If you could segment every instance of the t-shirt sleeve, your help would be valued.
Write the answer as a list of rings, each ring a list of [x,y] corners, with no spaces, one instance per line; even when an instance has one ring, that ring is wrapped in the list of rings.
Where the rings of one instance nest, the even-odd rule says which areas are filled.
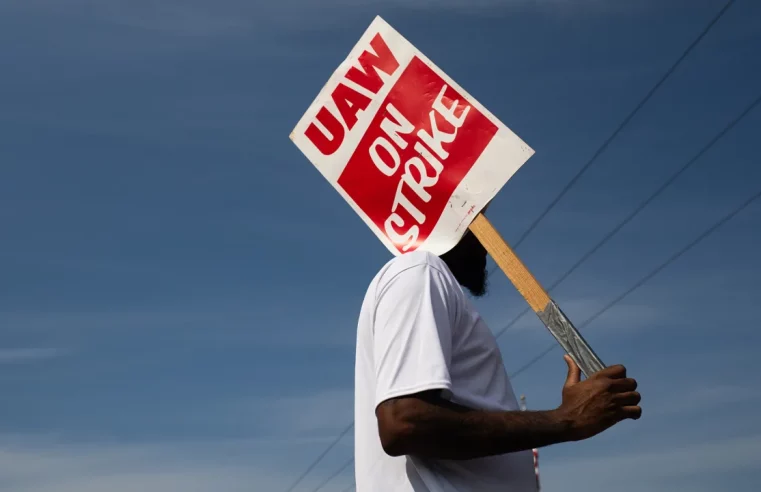
[[[376,303],[374,326],[374,359],[376,375],[375,406],[389,399],[435,389],[444,390],[446,396],[451,390],[450,368],[452,345],[452,332],[455,310],[452,304],[455,298],[444,274],[434,267],[424,264],[409,268],[397,274],[380,289]]]

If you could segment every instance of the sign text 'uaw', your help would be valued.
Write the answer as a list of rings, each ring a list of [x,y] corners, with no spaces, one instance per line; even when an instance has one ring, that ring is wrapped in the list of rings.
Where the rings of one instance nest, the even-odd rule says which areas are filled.
[[[459,240],[473,219],[534,152],[528,146],[384,21],[378,17],[372,23],[347,58],[335,72],[291,134],[291,139],[360,216],[392,253],[399,254],[421,249],[441,254],[452,248]]]

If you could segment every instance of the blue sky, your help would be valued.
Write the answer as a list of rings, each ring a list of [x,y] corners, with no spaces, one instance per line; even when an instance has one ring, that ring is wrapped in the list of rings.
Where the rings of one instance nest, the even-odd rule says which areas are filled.
[[[291,143],[287,136],[320,88],[376,14],[380,14],[537,151],[491,204],[489,217],[509,241],[514,242],[723,5],[720,0],[536,0],[246,1],[6,0],[0,3],[0,382],[0,489],[19,492],[284,490],[352,419],[354,325],[366,285],[390,254]],[[586,329],[587,338],[606,363],[625,363],[642,386],[644,417],[589,441],[542,450],[540,471],[547,490],[582,488],[589,491],[749,490],[761,482],[761,446],[758,305],[761,235],[761,204],[757,202]],[[739,0],[571,192],[520,247],[520,256],[547,286],[757,96],[761,85],[761,2]],[[759,189],[761,109],[752,113],[552,295],[578,324]],[[557,406],[565,366],[558,350],[513,381],[533,409]],[[536,318],[528,315],[500,340],[508,370],[515,370],[552,341]],[[477,303],[495,332],[526,306],[502,274],[491,279],[491,294]],[[296,490],[310,491],[352,455],[352,439],[347,437]],[[352,482],[349,470],[323,490],[340,491]]]

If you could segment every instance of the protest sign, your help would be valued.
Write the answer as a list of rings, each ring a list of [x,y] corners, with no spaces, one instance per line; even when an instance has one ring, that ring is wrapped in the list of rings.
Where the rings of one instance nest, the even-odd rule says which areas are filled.
[[[377,16],[346,58],[332,75],[289,136],[295,144],[349,204],[387,248],[396,255],[423,249],[440,256],[456,245],[469,227],[556,338],[586,374],[602,368],[602,364],[565,316],[481,212],[503,186],[534,153],[532,149],[381,18]]]
[[[351,206],[390,251],[397,255],[416,250],[425,250],[441,255],[457,243],[473,219],[532,154],[533,150],[383,20],[377,17],[319,94],[291,134],[292,140]]]

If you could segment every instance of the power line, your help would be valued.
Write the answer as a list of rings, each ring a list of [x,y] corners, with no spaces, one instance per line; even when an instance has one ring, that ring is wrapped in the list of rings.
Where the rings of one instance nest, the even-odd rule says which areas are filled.
[[[617,297],[579,326],[580,329],[585,327],[591,323],[654,277],[668,266],[709,236],[756,200],[761,198],[761,191],[758,191],[739,206],[723,217],[702,233],[696,238],[649,273],[643,277],[630,288],[622,294]],[[513,373],[509,377],[513,379],[528,369],[556,348],[554,345],[549,347]]]
[[[659,196],[687,170],[703,156],[754,109],[761,103],[761,94],[752,102],[735,118],[731,121],[716,135],[694,156],[668,178],[648,197],[627,216],[607,233],[599,242],[588,251],[550,286],[548,290],[553,290],[566,279],[632,220],[655,199]],[[519,321],[522,317],[531,312],[531,308],[526,308],[495,335],[498,339],[501,336]]]
[[[292,492],[303,480],[316,466],[343,438],[354,426],[354,422],[353,422],[345,428],[331,443],[307,468],[297,480],[293,484],[286,492]]]
[[[729,0],[700,34],[688,47],[684,52],[633,110],[602,145],[593,156],[569,182],[560,193],[531,225],[528,230],[524,233],[515,245],[515,249],[522,243],[539,223],[554,207],[578,180],[585,171],[590,167],[609,145],[671,75],[690,53],[700,42],[733,4],[736,0]],[[354,425],[353,421],[328,447],[328,448],[311,463],[306,470],[286,492],[292,492],[295,488],[314,468]]]
[[[355,458],[352,458],[348,461],[339,469],[332,475],[329,477],[317,487],[311,492],[317,492],[346,470],[349,466],[353,464]]]
[[[630,122],[633,118],[645,105],[672,74],[728,10],[736,0],[729,0],[704,29],[696,39],[692,42],[682,54],[645,96],[603,143],[588,161],[565,186],[533,223],[529,227],[518,240],[513,247],[518,248],[546,216],[606,149],[610,144]]]

